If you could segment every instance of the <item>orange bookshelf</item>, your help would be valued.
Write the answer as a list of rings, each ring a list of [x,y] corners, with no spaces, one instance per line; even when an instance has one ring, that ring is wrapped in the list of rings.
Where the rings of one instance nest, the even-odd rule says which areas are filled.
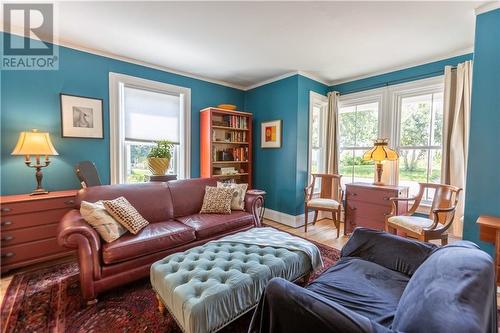
[[[215,177],[224,180],[229,180],[233,179],[238,183],[248,183],[250,189],[252,186],[252,114],[245,112],[228,110],[210,107],[200,111],[200,171],[201,177],[206,178]],[[237,172],[233,174],[222,174],[222,168],[234,168]]]

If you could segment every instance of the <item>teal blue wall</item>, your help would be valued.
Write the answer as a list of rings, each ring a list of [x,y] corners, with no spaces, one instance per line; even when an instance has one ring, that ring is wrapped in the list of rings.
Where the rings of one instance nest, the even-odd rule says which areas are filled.
[[[471,115],[466,195],[465,200],[464,232],[463,237],[479,244],[484,249],[493,254],[493,246],[479,241],[479,233],[476,221],[479,215],[489,215],[500,216],[500,156],[499,152],[500,142],[500,8],[477,16],[476,23]]]
[[[250,90],[245,93],[245,110],[253,113],[255,126],[254,135],[254,187],[266,190],[266,207],[292,215],[303,214],[303,189],[307,182],[308,152],[309,93],[310,90],[326,95],[328,86],[300,75],[295,75],[290,77],[261,86]],[[282,147],[278,149],[260,149],[260,124],[264,121],[282,119],[283,138]]]
[[[10,155],[18,138],[19,132],[33,128],[50,132],[54,144],[60,155],[52,157],[52,164],[44,170],[44,186],[50,190],[77,188],[79,185],[72,170],[73,165],[79,161],[88,159],[95,162],[103,182],[108,183],[110,178],[109,153],[109,93],[108,78],[109,72],[115,72],[185,87],[191,88],[192,127],[191,136],[191,177],[199,177],[199,110],[206,107],[226,103],[234,104],[243,109],[244,91],[134,64],[59,46],[59,71],[1,71],[1,194],[29,193],[35,186],[34,171],[24,166],[22,157]],[[60,92],[103,99],[104,125],[104,139],[87,139],[61,138],[59,96]]]
[[[278,211],[294,215],[295,211],[294,201],[296,196],[296,178],[297,142],[296,138],[297,128],[298,84],[298,76],[296,75],[249,90],[245,94],[245,110],[253,113],[254,117],[253,169],[254,173],[254,187],[267,191],[266,200],[266,207]],[[260,148],[261,123],[269,120],[282,120],[282,148]]]
[[[337,91],[343,94],[356,92],[383,87],[386,86],[432,77],[444,74],[444,67],[448,65],[455,66],[459,63],[473,59],[473,53],[463,55],[442,60],[408,68],[370,77],[351,81],[332,86],[330,87],[332,91]]]

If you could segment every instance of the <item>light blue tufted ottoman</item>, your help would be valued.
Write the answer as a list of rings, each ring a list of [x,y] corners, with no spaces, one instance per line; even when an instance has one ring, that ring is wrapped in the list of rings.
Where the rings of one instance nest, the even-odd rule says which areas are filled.
[[[311,262],[320,258],[319,251],[313,244],[297,237],[269,228],[260,228],[238,233],[244,236],[238,238],[238,234],[226,237],[186,251],[170,255],[151,266],[151,283],[159,298],[160,306],[164,305],[174,317],[183,331],[187,333],[203,333],[216,331],[250,310],[256,305],[268,281],[274,277],[281,277],[293,281],[309,275],[313,269]],[[284,242],[275,237],[270,243],[274,246],[266,246],[262,236],[262,231],[297,241],[308,247],[307,251],[300,250],[301,246],[291,246],[290,241]],[[249,244],[253,236],[256,244]],[[289,244],[281,247],[276,242]],[[311,252],[317,251],[311,260]]]

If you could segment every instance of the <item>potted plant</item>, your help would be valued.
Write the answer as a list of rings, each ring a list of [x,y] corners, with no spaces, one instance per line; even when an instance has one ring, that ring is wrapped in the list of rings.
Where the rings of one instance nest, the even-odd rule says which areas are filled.
[[[156,142],[157,145],[151,149],[147,157],[147,164],[148,168],[154,176],[160,176],[165,175],[169,167],[170,162],[172,155],[174,144],[166,140],[161,140]]]

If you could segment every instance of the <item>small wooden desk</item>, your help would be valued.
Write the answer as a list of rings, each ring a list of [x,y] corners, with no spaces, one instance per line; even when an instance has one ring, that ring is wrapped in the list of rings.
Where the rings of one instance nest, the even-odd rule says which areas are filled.
[[[500,283],[500,217],[490,216],[482,215],[484,216],[480,216],[476,222],[480,227],[480,240],[487,242],[495,244],[495,263],[496,281],[498,286]]]

